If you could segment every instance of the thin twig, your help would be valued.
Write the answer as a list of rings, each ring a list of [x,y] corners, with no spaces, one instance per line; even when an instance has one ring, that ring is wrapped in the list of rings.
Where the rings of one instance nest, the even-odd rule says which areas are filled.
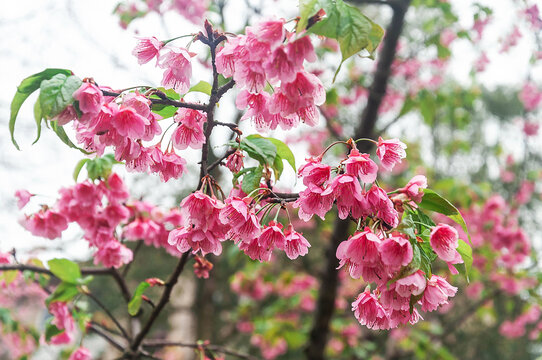
[[[86,295],[94,301],[108,316],[114,323],[120,331],[125,339],[129,340],[130,338],[127,333],[126,331],[120,323],[107,307],[93,294],[89,291],[84,291],[85,296]]]
[[[231,155],[236,152],[237,149],[233,148],[234,149],[230,149],[221,157],[207,167],[207,171],[208,173],[212,171],[215,167],[219,166],[222,162],[224,160]]]
[[[100,329],[92,324],[90,324],[88,329],[93,332],[97,334],[103,338],[113,346],[117,349],[122,352],[124,351],[124,346],[121,344],[108,334],[104,332]]]

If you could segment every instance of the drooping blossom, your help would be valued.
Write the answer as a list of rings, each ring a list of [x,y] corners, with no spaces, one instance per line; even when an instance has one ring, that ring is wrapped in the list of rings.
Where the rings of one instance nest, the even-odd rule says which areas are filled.
[[[236,173],[240,171],[243,167],[243,157],[244,157],[241,151],[237,150],[233,153],[234,154],[229,155],[226,160],[226,166],[232,173]]]
[[[303,191],[299,193],[299,197],[293,204],[293,208],[299,208],[298,217],[305,221],[309,221],[313,215],[318,215],[323,220],[324,220],[326,213],[330,211],[333,205],[334,199],[333,193],[329,192],[324,193],[325,189],[319,186],[311,185]]]
[[[362,275],[364,267],[372,267],[381,264],[381,259],[379,249],[381,239],[368,228],[363,231],[357,232],[346,240],[340,243],[336,252],[336,256],[340,261],[339,268],[346,266],[353,278],[358,278]]]
[[[212,269],[213,268],[213,264],[204,257],[200,256],[195,256],[195,261],[193,266],[195,275],[199,278],[208,279],[209,277],[209,273]]]
[[[397,211],[394,207],[393,203],[388,196],[385,190],[375,185],[373,185],[366,194],[365,198],[372,212],[390,226],[395,228],[399,223],[399,215]]]
[[[322,193],[322,196],[327,196],[331,194],[335,197],[340,219],[346,219],[351,211],[355,212],[356,207],[362,207],[364,202],[361,186],[357,178],[349,174],[341,174],[333,179],[330,186]]]
[[[74,340],[75,336],[75,324],[73,318],[69,309],[65,302],[56,301],[49,304],[48,311],[53,315],[53,319],[50,323],[55,326],[60,330],[64,330],[62,332],[56,335],[51,338],[51,343],[57,345],[70,343]]]
[[[15,196],[17,199],[17,205],[19,209],[22,209],[30,200],[33,195],[29,191],[22,189],[15,191]]]
[[[413,256],[413,251],[412,246],[407,238],[400,236],[393,236],[382,241],[379,246],[379,250],[381,255],[382,261],[384,264],[394,270],[398,270],[401,266],[405,266],[409,264],[412,260]]]
[[[376,153],[380,160],[382,165],[386,170],[391,171],[397,163],[401,163],[401,160],[407,156],[405,150],[407,147],[406,145],[397,139],[384,140],[379,136]]]
[[[432,275],[432,277],[427,280],[426,288],[420,301],[422,307],[422,311],[432,311],[436,310],[439,306],[444,305],[448,303],[448,298],[454,297],[458,289],[450,285],[445,279],[441,277],[436,275]]]
[[[426,279],[424,274],[420,269],[414,273],[408,276],[402,278],[396,281],[395,286],[395,290],[399,295],[404,297],[417,296],[423,293],[426,287]]]
[[[361,324],[366,326],[370,329],[378,330],[381,329],[387,329],[389,326],[389,318],[387,313],[375,295],[367,289],[367,290],[358,295],[357,299],[352,304],[352,309],[354,312],[356,318]]]
[[[152,37],[142,37],[138,39],[138,42],[132,53],[137,59],[140,65],[147,63],[156,57],[158,60],[159,52],[163,48],[164,44],[155,37]]]
[[[73,94],[73,98],[79,102],[79,108],[83,113],[87,113],[96,114],[100,112],[101,107],[104,102],[104,97],[102,92],[98,86],[89,82],[83,82],[80,88],[76,90]]]
[[[190,84],[190,79],[192,72],[192,68],[190,60],[192,56],[186,49],[177,47],[168,46],[163,49],[164,53],[160,55],[159,62],[159,66],[163,69],[165,69],[161,84],[167,89],[172,89],[181,94],[185,94],[189,90]]]
[[[302,234],[294,230],[293,226],[290,223],[284,232],[285,240],[284,250],[288,258],[292,260],[296,259],[299,256],[305,256],[308,252],[308,248],[311,247],[310,243],[304,238]]]
[[[420,203],[424,194],[423,189],[427,189],[427,178],[423,175],[416,175],[410,180],[404,188],[398,189],[399,193],[405,194],[408,198],[416,203]]]
[[[172,141],[173,145],[176,149],[183,150],[189,147],[196,149],[200,149],[205,141],[205,136],[203,130],[203,124],[206,120],[206,116],[201,111],[184,108],[180,108],[174,116],[174,122],[180,123],[172,135]]]
[[[228,197],[225,202],[226,206],[220,211],[220,221],[224,224],[228,224],[231,226],[230,235],[233,239],[249,242],[260,235],[261,231],[259,222],[255,214],[254,209],[251,204],[253,199],[249,197],[242,198],[232,197]]]
[[[32,216],[25,216],[20,222],[23,227],[34,235],[47,238],[52,240],[61,236],[62,232],[68,228],[68,222],[65,216],[60,213],[53,210],[47,209],[31,215]]]
[[[133,254],[131,250],[119,242],[115,240],[111,240],[101,247],[98,250],[94,255],[94,264],[102,263],[106,267],[111,267],[118,268],[132,261],[133,257]]]
[[[433,249],[438,256],[443,260],[447,262],[453,262],[461,258],[459,254],[456,250],[459,244],[458,242],[459,236],[457,230],[450,226],[446,224],[439,224],[432,229],[430,237],[430,243]]]
[[[285,243],[285,237],[282,231],[282,224],[274,221],[270,221],[268,225],[264,227],[258,239],[259,245],[267,249],[273,249],[276,247],[280,249],[284,249]]]
[[[344,161],[346,173],[351,175],[356,176],[364,183],[371,183],[375,181],[377,176],[378,167],[374,161],[370,159],[369,154],[362,154],[356,149],[352,149],[346,161]]]

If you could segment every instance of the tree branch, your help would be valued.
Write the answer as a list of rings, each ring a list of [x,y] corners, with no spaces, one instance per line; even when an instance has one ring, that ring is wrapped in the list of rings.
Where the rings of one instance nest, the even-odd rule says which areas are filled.
[[[181,101],[174,100],[169,98],[163,93],[158,91],[154,94],[160,97],[160,99],[149,98],[152,104],[157,104],[168,105],[180,108],[186,108],[203,111],[207,108],[206,104],[193,103],[189,103]],[[122,94],[110,91],[102,90],[103,96],[112,96],[117,97]]]
[[[238,149],[232,148],[234,149],[230,149],[221,157],[207,167],[207,171],[208,173],[218,166],[228,157],[234,153]]]
[[[153,324],[165,306],[169,301],[171,293],[190,256],[191,252],[185,252],[181,257],[174,271],[169,278],[165,285],[165,288],[163,292],[159,302],[156,306],[145,324],[130,346],[132,351],[137,351],[142,342],[145,337],[149,332]]]
[[[104,304],[95,296],[89,291],[84,291],[85,296],[86,295],[94,301],[107,315],[114,323],[118,329],[119,329],[122,334],[123,337],[128,340],[130,339],[126,331],[120,323],[116,318]]]
[[[90,324],[88,329],[103,338],[119,351],[123,352],[125,347],[121,344],[111,336],[92,324]]]
[[[339,281],[338,277],[336,251],[339,244],[348,237],[349,220],[342,220],[337,217],[331,237],[331,242],[325,254],[326,264],[320,277],[320,287],[317,302],[317,306],[307,346],[305,350],[306,358],[312,360],[322,360],[329,335],[330,323],[335,310],[335,303]],[[367,104],[362,114],[360,123],[355,132],[353,139],[373,137],[378,114],[378,110],[385,95],[390,74],[390,69],[395,56],[398,40],[402,30],[410,0],[397,0],[395,1],[377,2],[389,4],[393,10],[393,17],[387,29],[382,48],[380,52],[377,67],[372,85],[369,89],[369,95]],[[361,142],[358,149],[362,152],[369,152],[372,146],[372,142]]]

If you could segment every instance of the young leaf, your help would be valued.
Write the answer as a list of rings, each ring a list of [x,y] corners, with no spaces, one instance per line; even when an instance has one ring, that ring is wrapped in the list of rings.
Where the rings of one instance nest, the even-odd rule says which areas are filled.
[[[75,297],[79,292],[75,284],[65,282],[61,282],[57,287],[53,293],[46,299],[46,305],[48,305],[52,302],[59,301],[65,302],[69,301]]]
[[[142,296],[144,292],[150,285],[150,284],[144,281],[139,284],[136,289],[134,293],[134,295],[128,304],[128,311],[131,316],[135,316],[138,313],[141,306],[142,300]]]
[[[460,225],[468,236],[470,243],[470,237],[466,223],[464,219],[458,209],[446,199],[437,193],[432,190],[428,189],[424,189],[424,195],[422,201],[419,205],[422,208],[442,214],[447,216],[454,221]]]
[[[259,187],[263,171],[263,168],[260,166],[253,170],[245,173],[243,177],[242,186],[242,190],[247,194],[248,194],[255,189]]]
[[[459,238],[459,245],[457,249],[458,252],[461,256],[465,264],[456,264],[456,269],[465,276],[466,280],[469,281],[469,273],[471,269],[473,261],[472,253],[472,249],[466,242]]]
[[[151,111],[159,115],[164,119],[170,118],[174,116],[177,110],[178,110],[177,107],[170,105],[157,104],[153,104],[151,109],[153,110]]]
[[[277,139],[267,137],[269,138],[265,138],[274,144],[272,145],[275,145],[277,152],[276,150],[277,157],[280,157],[282,162],[282,159],[287,161],[295,172],[296,172],[295,156],[294,155],[288,146],[283,142]]]
[[[277,149],[275,145],[269,140],[258,135],[252,135],[245,137],[241,142],[240,146],[243,151],[247,152],[248,155],[262,164],[266,164],[270,166],[274,163],[275,158],[277,154]]]
[[[42,114],[46,119],[50,119],[61,113],[66,107],[74,102],[73,93],[81,86],[82,82],[77,76],[68,76],[64,74],[56,74],[50,79],[42,81],[40,87],[40,94],[39,98]]]
[[[299,7],[300,11],[298,23],[296,28],[296,32],[299,33],[303,31],[307,26],[309,17],[316,11],[318,11],[314,9],[318,2],[318,0],[299,0]]]
[[[10,106],[10,114],[9,129],[11,137],[11,141],[18,150],[20,149],[14,137],[14,132],[16,119],[21,106],[30,95],[39,88],[42,81],[52,78],[55,74],[61,74],[70,75],[72,71],[65,69],[47,69],[23,80],[18,87]]]
[[[80,277],[81,279],[81,274],[80,269],[78,264],[74,262],[67,259],[53,259],[48,262],[49,269],[52,273],[61,280],[68,283],[75,284]]]
[[[335,39],[339,42],[342,58],[341,64],[347,59],[353,55],[365,49],[369,52],[371,58],[373,58],[375,51],[379,44],[384,34],[384,30],[378,25],[362,14],[358,8],[346,4],[341,0],[319,0],[319,5],[324,8],[327,16],[307,30],[315,34]],[[336,73],[337,74],[340,68],[340,64]]]
[[[200,81],[195,85],[190,88],[188,92],[200,92],[206,94],[210,96],[211,95],[212,85],[205,81]]]

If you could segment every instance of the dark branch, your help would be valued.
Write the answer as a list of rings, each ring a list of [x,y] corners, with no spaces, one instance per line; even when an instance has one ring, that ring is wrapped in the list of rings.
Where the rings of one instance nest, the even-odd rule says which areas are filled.
[[[116,318],[104,304],[95,296],[89,291],[84,291],[85,296],[86,295],[94,301],[107,315],[114,323],[118,329],[119,329],[122,334],[123,337],[128,340],[130,338],[125,330],[118,320]]]
[[[90,324],[89,329],[91,331],[103,338],[118,350],[122,352],[124,352],[124,346],[121,344],[111,336],[100,329],[93,324]]]
[[[218,159],[207,167],[207,171],[208,173],[218,166],[228,157],[234,153],[238,149],[236,149],[232,148],[234,149],[229,149],[222,157]]]
[[[178,281],[178,279],[184,268],[190,256],[190,252],[185,252],[181,257],[174,271],[169,278],[165,285],[165,288],[163,292],[159,302],[153,310],[149,318],[138,335],[136,337],[130,347],[133,351],[137,351],[142,342],[145,337],[149,332],[151,328],[158,316],[169,301],[171,293],[174,287]]]

